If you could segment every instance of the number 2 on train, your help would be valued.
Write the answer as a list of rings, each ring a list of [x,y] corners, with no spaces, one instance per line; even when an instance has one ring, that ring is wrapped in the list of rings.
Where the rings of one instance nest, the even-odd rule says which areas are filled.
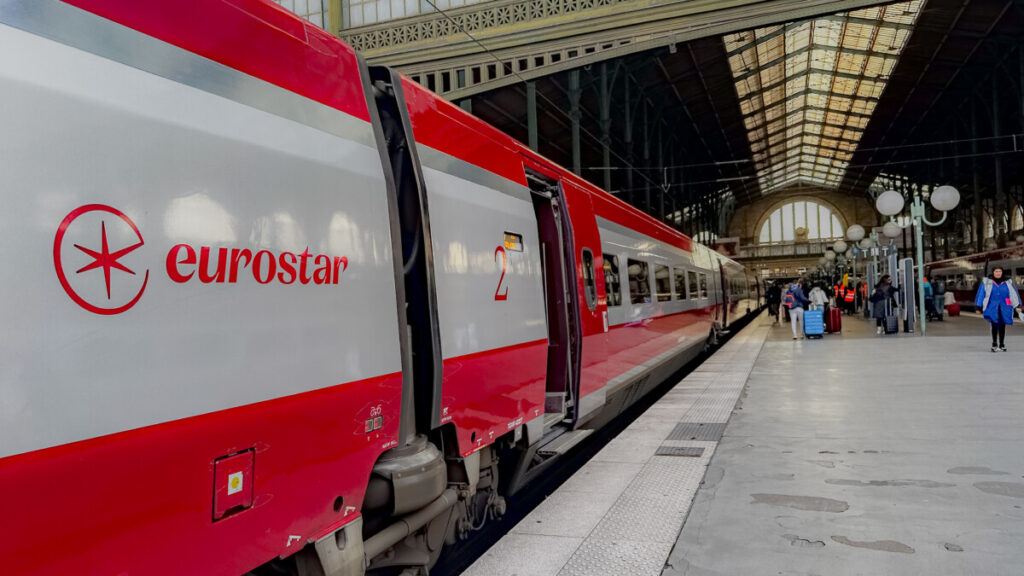
[[[501,273],[494,296],[494,301],[507,301],[508,287],[504,286],[504,292],[502,292],[502,287],[507,268],[507,256],[504,247],[497,246],[494,253],[495,262],[497,262],[498,255],[500,253],[502,261],[501,268]]]

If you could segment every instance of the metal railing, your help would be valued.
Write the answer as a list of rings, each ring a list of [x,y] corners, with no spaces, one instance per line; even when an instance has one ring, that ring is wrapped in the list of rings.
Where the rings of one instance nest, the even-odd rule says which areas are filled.
[[[764,258],[797,257],[819,257],[825,253],[827,248],[836,241],[832,240],[814,240],[806,242],[781,242],[740,246],[739,251],[739,258]]]

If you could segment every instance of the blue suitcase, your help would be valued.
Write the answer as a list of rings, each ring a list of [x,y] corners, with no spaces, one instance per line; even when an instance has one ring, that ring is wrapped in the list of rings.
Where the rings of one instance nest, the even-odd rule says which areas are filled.
[[[804,333],[809,338],[822,338],[825,329],[824,314],[822,310],[806,310],[804,313]]]

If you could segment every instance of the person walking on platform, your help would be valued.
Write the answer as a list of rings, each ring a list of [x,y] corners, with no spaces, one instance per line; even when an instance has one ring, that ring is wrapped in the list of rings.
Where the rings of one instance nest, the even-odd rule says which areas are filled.
[[[803,338],[803,316],[804,308],[810,301],[804,294],[798,279],[791,285],[786,294],[785,303],[789,311],[794,340],[799,338]]]
[[[934,305],[934,294],[933,287],[928,278],[924,277],[923,282],[924,302],[926,310],[926,320],[930,321],[936,317],[936,311]]]
[[[778,282],[772,282],[768,287],[766,293],[766,301],[768,305],[769,314],[774,317],[774,323],[779,324],[780,306],[782,297],[781,290]]]
[[[933,307],[935,311],[937,320],[943,321],[944,314],[946,303],[946,282],[939,276],[933,284]]]
[[[811,304],[824,311],[828,302],[828,297],[820,285],[815,285],[811,290],[808,296]]]
[[[1013,323],[1014,310],[1021,306],[1019,294],[1011,279],[1004,276],[1004,270],[1000,267],[995,267],[989,277],[984,278],[977,292],[975,302],[976,308],[991,325],[992,344],[991,351],[995,352],[999,351],[1006,352],[1005,341],[1005,327]]]
[[[870,299],[870,304],[872,307],[872,312],[871,316],[876,320],[876,332],[880,335],[883,333],[885,320],[891,310],[890,305],[894,305],[894,298],[895,290],[892,286],[892,280],[890,275],[885,274],[876,285]]]

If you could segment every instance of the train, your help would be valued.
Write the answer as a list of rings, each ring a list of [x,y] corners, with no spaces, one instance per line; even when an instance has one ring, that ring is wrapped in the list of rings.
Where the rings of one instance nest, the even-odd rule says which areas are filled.
[[[933,285],[938,281],[944,282],[947,291],[953,292],[955,299],[964,309],[975,310],[975,298],[982,279],[990,274],[995,267],[1003,268],[1005,277],[1010,278],[1024,297],[1024,245],[1016,245],[982,252],[970,254],[948,259],[932,262],[926,265],[926,275]]]
[[[6,574],[284,574],[325,576],[426,573],[443,551],[506,512],[508,496],[551,471],[560,458],[761,307],[761,293],[752,272],[616,198],[387,67],[371,66],[341,40],[265,0],[0,0],[0,171],[6,208],[1,214],[4,312],[0,338],[0,552]]]

